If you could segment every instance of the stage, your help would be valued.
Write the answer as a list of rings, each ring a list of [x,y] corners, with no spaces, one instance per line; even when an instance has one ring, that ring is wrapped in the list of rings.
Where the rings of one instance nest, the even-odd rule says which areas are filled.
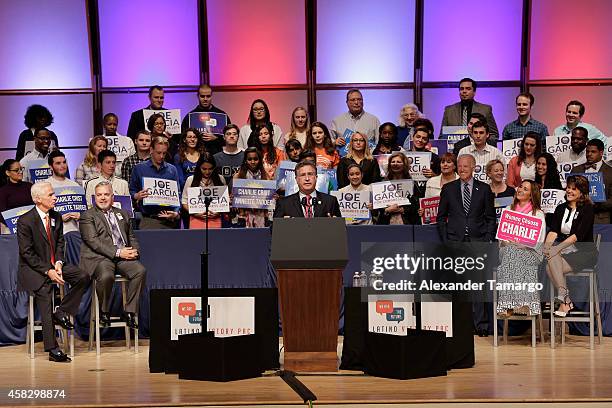
[[[336,374],[310,374],[296,376],[317,398],[314,404],[335,404],[345,406],[361,404],[417,404],[428,403],[428,407],[471,407],[479,403],[484,407],[512,407],[511,402],[533,402],[580,403],[565,405],[561,407],[583,406],[587,402],[601,402],[592,406],[610,406],[612,400],[612,339],[606,338],[593,350],[588,349],[588,337],[568,335],[565,345],[552,350],[548,343],[531,348],[529,334],[511,338],[508,344],[496,348],[492,346],[493,338],[475,338],[476,364],[473,368],[449,371],[449,376],[402,381],[371,377],[352,371],[341,371]],[[2,393],[0,397],[0,405],[57,406],[221,406],[304,405],[303,401],[275,372],[269,371],[261,378],[225,383],[202,382],[177,379],[177,375],[150,374],[148,364],[148,341],[141,340],[139,354],[126,350],[119,341],[104,343],[101,356],[97,358],[95,352],[88,352],[85,343],[77,341],[76,356],[71,364],[50,363],[42,349],[42,343],[36,343],[37,357],[32,360],[27,356],[24,345],[0,347]],[[7,395],[11,389],[49,389],[65,391],[65,398],[26,400],[9,399]],[[340,336],[338,349],[340,354],[342,338]]]

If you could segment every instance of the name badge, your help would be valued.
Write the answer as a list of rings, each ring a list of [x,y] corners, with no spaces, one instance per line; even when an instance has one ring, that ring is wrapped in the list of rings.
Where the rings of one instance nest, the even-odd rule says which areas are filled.
[[[118,213],[116,215],[119,220],[123,220],[123,218],[122,214]]]
[[[51,219],[50,222],[51,227],[55,227],[55,220],[53,219]]]

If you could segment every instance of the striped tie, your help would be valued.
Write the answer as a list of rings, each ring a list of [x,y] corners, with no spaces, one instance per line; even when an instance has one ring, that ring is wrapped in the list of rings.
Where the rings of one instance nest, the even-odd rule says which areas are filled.
[[[469,213],[471,201],[470,188],[468,183],[464,183],[463,197],[463,201],[464,211],[466,215]]]
[[[462,109],[462,126],[467,126],[468,120],[467,110],[467,106],[463,106]]]

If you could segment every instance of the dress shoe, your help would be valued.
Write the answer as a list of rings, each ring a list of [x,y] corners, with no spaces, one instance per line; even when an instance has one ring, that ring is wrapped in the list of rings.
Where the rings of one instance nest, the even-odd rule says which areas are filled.
[[[71,362],[71,359],[64,353],[60,350],[53,350],[49,351],[49,361],[58,362]]]
[[[101,327],[110,327],[111,323],[110,313],[106,312],[102,312],[100,313],[99,322]]]
[[[133,329],[138,329],[138,324],[136,319],[136,315],[133,313],[124,313],[123,315],[123,319],[128,327],[132,328]]]
[[[74,326],[70,320],[69,316],[66,314],[58,312],[55,312],[52,317],[53,317],[53,323],[57,325],[59,325],[64,329],[69,330],[73,330]]]
[[[488,337],[488,330],[486,329],[478,329],[477,332],[478,336],[481,337]]]

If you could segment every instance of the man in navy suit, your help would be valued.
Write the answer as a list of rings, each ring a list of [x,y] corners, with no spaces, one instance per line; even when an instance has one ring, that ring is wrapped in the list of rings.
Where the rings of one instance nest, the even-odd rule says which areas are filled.
[[[316,190],[317,173],[316,166],[313,161],[304,161],[297,164],[295,170],[296,181],[299,189],[298,192],[280,199],[277,203],[274,214],[274,218],[297,217],[311,218],[316,217],[341,217],[338,201],[336,197],[317,191]]]
[[[461,155],[458,160],[458,169],[459,179],[444,185],[441,191],[437,220],[438,231],[443,242],[453,241],[460,242],[491,242],[495,239],[496,231],[496,216],[494,206],[494,196],[490,188],[487,184],[473,178],[473,173],[476,163],[474,157],[470,155]],[[474,322],[478,335],[482,337],[488,336],[488,320],[485,305],[481,303],[474,303]]]

